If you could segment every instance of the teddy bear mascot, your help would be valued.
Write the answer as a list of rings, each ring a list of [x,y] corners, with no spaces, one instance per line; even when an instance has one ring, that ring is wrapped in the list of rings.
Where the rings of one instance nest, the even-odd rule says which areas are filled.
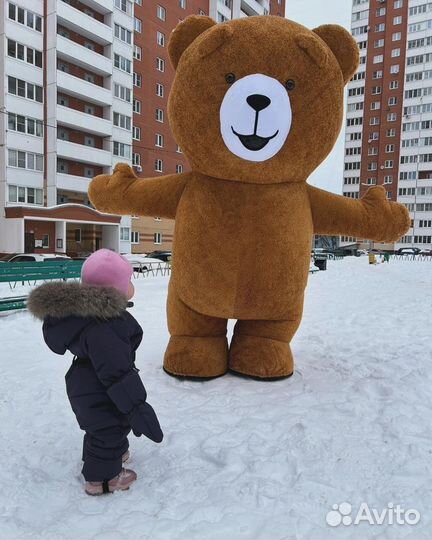
[[[176,72],[168,103],[169,122],[176,140],[189,160],[191,172],[138,179],[128,165],[117,164],[112,175],[98,175],[89,186],[90,201],[102,212],[127,215],[156,216],[175,219],[172,274],[168,291],[167,311],[170,340],[165,353],[164,368],[169,374],[200,379],[221,376],[228,371],[261,379],[287,378],[294,372],[290,343],[301,321],[305,286],[307,282],[313,235],[346,235],[388,242],[395,241],[406,232],[411,222],[405,206],[388,201],[383,187],[372,187],[360,201],[343,197],[310,186],[306,182],[310,174],[329,154],[342,127],[344,87],[358,68],[359,52],[355,41],[345,29],[336,25],[323,25],[312,31],[297,23],[277,16],[248,17],[218,24],[207,16],[190,16],[179,24],[170,36],[168,52]],[[228,319],[236,319],[233,337],[229,346],[226,335]]]

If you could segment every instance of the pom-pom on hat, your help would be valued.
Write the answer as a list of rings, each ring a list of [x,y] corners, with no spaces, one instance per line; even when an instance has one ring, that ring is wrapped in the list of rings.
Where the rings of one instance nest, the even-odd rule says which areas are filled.
[[[99,287],[112,287],[127,295],[128,288],[133,269],[129,262],[119,254],[108,249],[100,249],[88,257],[84,263],[81,272],[81,279],[83,284]]]

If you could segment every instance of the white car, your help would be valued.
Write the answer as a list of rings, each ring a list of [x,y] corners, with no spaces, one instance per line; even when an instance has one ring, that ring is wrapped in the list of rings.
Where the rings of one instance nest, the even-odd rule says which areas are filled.
[[[123,257],[131,263],[135,272],[144,272],[150,270],[156,270],[165,268],[166,263],[159,259],[148,257],[144,254],[122,254]]]
[[[49,260],[67,260],[71,259],[65,254],[51,254],[27,253],[18,254],[14,255],[9,258],[4,259],[0,262],[41,262]]]

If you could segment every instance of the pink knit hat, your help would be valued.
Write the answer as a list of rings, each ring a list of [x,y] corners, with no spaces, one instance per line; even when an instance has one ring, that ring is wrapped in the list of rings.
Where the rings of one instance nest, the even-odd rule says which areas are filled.
[[[87,258],[82,267],[81,276],[82,283],[98,287],[112,287],[127,295],[128,288],[133,269],[129,262],[119,254],[108,249],[100,249]]]

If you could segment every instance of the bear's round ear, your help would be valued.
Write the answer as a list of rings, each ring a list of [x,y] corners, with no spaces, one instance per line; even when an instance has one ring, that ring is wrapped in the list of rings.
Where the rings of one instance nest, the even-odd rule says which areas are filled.
[[[295,42],[310,58],[313,61],[320,67],[324,67],[328,60],[328,48],[323,45],[321,40],[319,39],[311,33],[303,33],[305,34],[300,34],[295,37]]]
[[[339,25],[329,25],[320,26],[312,31],[319,36],[327,45],[331,50],[339,63],[343,76],[345,84],[349,81],[356,71],[359,64],[359,49],[356,42],[349,32]]]
[[[182,54],[195,39],[201,34],[216,24],[210,17],[205,16],[191,15],[177,25],[171,34],[168,45],[168,53],[172,64],[175,70],[176,69]]]

